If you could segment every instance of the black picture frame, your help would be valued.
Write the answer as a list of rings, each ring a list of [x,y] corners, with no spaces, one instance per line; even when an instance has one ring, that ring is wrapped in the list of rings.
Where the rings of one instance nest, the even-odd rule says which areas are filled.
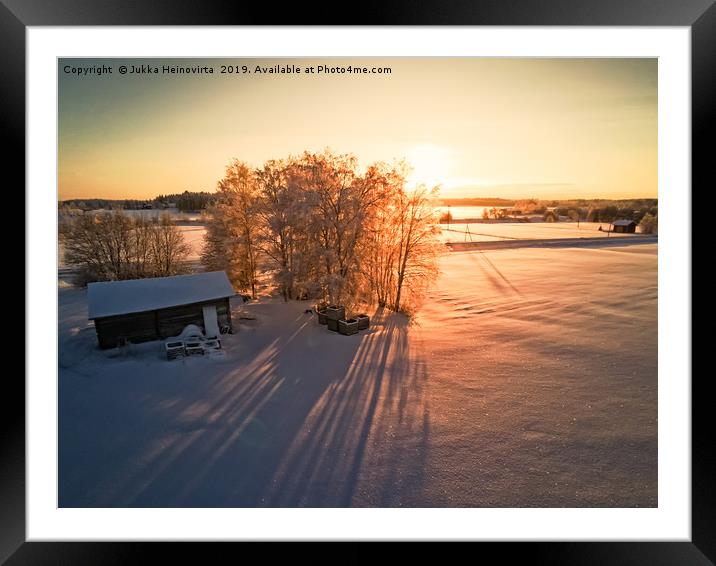
[[[435,25],[686,26],[691,28],[692,50],[692,187],[706,186],[706,175],[713,159],[708,138],[716,92],[716,7],[713,0],[522,0],[473,2],[462,0],[448,3],[435,0],[403,1],[361,2],[350,11],[351,25]],[[347,23],[334,2],[323,7],[319,3],[273,6],[268,4],[221,1],[157,0],[150,2],[114,2],[107,0],[0,0],[0,35],[2,123],[1,134],[6,140],[4,155],[9,181],[16,187],[25,185],[25,35],[27,26],[107,25],[313,25],[317,24],[340,25]],[[692,377],[692,537],[690,542],[489,543],[489,550],[499,553],[501,562],[527,558],[547,563],[614,564],[708,564],[716,562],[716,528],[713,484],[716,473],[711,417],[713,400],[708,394],[708,375],[699,374]],[[23,382],[9,372],[2,381],[2,427],[0,437],[0,561],[10,564],[61,563],[73,564],[126,563],[148,557],[147,543],[125,543],[25,542],[25,391]],[[203,544],[200,550],[203,562],[209,562],[212,551]],[[191,551],[185,544],[180,549],[185,560]],[[671,376],[682,380],[688,376]]]

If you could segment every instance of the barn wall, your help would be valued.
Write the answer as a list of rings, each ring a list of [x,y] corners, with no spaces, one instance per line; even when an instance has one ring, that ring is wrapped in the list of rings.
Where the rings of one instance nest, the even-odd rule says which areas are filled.
[[[194,304],[157,311],[158,336],[164,338],[178,335],[187,325],[192,324],[199,326],[203,329],[203,314],[201,305]]]
[[[231,327],[229,298],[146,312],[102,318],[94,320],[100,347],[104,349],[116,347],[122,339],[130,342],[137,343],[166,338],[177,335],[189,324],[195,324],[204,330],[203,311],[203,306],[210,305],[215,305],[217,310],[217,318],[220,326],[227,324]]]
[[[218,322],[220,326],[227,323],[228,317],[228,299],[221,299],[221,300],[198,303],[178,307],[174,307],[157,311],[158,333],[161,338],[165,338],[178,335],[189,324],[194,324],[204,329],[203,310],[203,306],[212,305],[216,306]]]
[[[156,331],[155,316],[154,312],[109,317],[95,320],[95,326],[97,333],[99,345],[103,349],[116,347],[122,338],[132,342],[143,342],[156,339],[157,336]]]

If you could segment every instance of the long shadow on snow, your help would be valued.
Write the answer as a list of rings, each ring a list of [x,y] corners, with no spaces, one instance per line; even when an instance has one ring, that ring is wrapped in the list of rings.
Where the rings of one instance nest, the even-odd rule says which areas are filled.
[[[259,353],[247,370],[231,372],[212,386],[204,399],[192,400],[172,408],[177,431],[167,445],[140,457],[145,461],[140,472],[128,477],[112,498],[112,506],[179,506],[198,507],[400,505],[407,493],[414,494],[421,484],[429,430],[429,415],[423,392],[426,375],[424,362],[411,363],[406,324],[401,318],[377,313],[373,332],[351,337],[325,335],[323,346],[326,356],[317,351],[308,367],[296,367],[296,360],[305,360],[305,349],[315,331],[300,317]],[[370,480],[368,491],[355,497],[362,473]],[[342,355],[330,356],[332,349],[343,349]],[[371,465],[363,465],[368,454]],[[186,415],[194,416],[187,424]]]
[[[377,318],[383,332],[362,342],[345,377],[334,383],[312,410],[301,434],[296,437],[276,475],[264,502],[269,505],[290,506],[330,506],[373,505],[386,506],[406,504],[408,497],[416,495],[422,483],[429,430],[429,414],[424,392],[427,375],[424,362],[411,354],[405,320],[395,316],[385,316],[381,313]]]

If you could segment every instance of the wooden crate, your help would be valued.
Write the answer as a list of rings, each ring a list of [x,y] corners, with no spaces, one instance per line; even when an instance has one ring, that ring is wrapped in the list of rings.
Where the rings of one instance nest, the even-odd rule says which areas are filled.
[[[343,319],[338,321],[338,330],[340,334],[346,335],[350,335],[357,334],[359,330],[358,325],[358,320],[354,318],[349,319]]]
[[[370,319],[368,315],[366,314],[360,314],[356,316],[356,318],[358,322],[358,329],[360,330],[364,330],[369,328],[370,324]]]
[[[330,320],[339,320],[345,318],[345,307],[341,306],[333,305],[329,305],[325,310],[326,318]]]

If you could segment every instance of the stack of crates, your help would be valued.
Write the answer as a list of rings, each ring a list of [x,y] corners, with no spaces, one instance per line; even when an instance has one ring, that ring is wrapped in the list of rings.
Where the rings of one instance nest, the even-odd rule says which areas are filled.
[[[338,332],[338,321],[345,318],[345,307],[341,306],[334,305],[330,305],[326,307],[325,312],[326,323],[330,331]]]
[[[317,305],[316,308],[318,323],[322,325],[326,325],[329,330],[340,333],[344,335],[352,335],[358,333],[358,331],[368,329],[370,325],[370,317],[366,314],[360,314],[351,319],[346,319],[346,310],[344,306],[338,305]]]

